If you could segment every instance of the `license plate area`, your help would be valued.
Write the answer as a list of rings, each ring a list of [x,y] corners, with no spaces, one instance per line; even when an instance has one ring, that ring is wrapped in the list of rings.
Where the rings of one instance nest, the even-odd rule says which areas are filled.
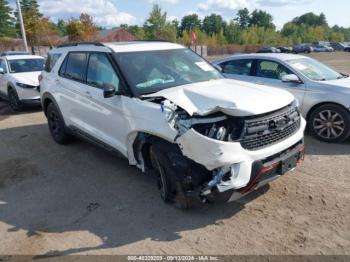
[[[293,155],[284,160],[281,161],[280,166],[278,172],[278,173],[282,175],[296,168],[297,166],[298,161],[299,157],[299,153],[294,155]]]

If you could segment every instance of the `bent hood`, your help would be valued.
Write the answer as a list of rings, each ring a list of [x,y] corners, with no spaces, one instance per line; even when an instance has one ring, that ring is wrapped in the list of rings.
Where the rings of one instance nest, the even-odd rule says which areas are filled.
[[[172,102],[186,111],[191,115],[202,115],[202,116],[220,111],[226,114],[234,116],[245,116],[262,114],[277,110],[293,102],[294,98],[290,93],[279,89],[263,85],[258,85],[240,81],[228,79],[222,79],[197,83],[176,87],[165,89],[160,91],[143,97],[162,97]]]
[[[38,77],[41,73],[41,71],[37,71],[39,72],[33,72],[19,73],[15,73],[11,74],[12,79],[13,78],[15,82],[22,83],[28,85],[35,86],[39,86],[39,82]]]

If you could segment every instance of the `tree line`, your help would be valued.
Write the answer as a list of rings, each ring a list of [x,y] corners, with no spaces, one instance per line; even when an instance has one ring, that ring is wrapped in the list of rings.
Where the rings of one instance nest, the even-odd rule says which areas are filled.
[[[228,22],[219,14],[212,14],[200,19],[197,14],[186,15],[180,20],[168,21],[167,12],[163,11],[159,5],[154,5],[145,22],[142,26],[124,24],[120,26],[133,34],[139,40],[165,40],[190,45],[192,41],[191,32],[196,32],[196,44],[204,44],[212,46],[221,46],[229,44],[239,44],[243,45],[250,44],[269,45],[273,44],[284,45],[290,45],[307,42],[322,41],[334,41],[339,42],[350,41],[350,28],[336,26],[330,27],[324,14],[317,15],[311,12],[302,15],[285,24],[281,30],[276,29],[272,15],[262,10],[255,10],[251,12],[246,8],[239,10]],[[69,41],[91,41],[95,39],[98,31],[104,29],[95,24],[92,17],[88,14],[81,14],[78,19],[59,20],[55,23],[40,13],[37,0],[20,0],[29,45],[33,46],[40,45],[46,45],[53,46],[64,37]],[[0,38],[20,38],[20,29],[17,19],[17,12],[12,10],[7,0],[0,0]]]

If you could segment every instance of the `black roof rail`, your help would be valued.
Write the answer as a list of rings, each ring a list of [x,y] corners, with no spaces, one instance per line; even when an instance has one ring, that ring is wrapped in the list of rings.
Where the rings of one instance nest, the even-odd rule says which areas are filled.
[[[68,43],[59,45],[55,48],[71,47],[81,45],[90,45],[101,46],[105,46],[105,45],[99,42],[74,42],[72,43]]]

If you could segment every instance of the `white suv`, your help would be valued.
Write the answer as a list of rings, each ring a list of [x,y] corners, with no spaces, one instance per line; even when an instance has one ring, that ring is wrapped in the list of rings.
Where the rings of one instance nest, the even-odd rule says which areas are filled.
[[[72,141],[72,135],[83,137],[103,147],[117,151],[127,158],[130,164],[138,167],[144,172],[153,169],[158,176],[158,184],[162,197],[165,201],[177,203],[180,207],[187,207],[195,200],[207,201],[218,198],[233,201],[260,187],[293,169],[302,161],[304,152],[303,135],[306,123],[299,113],[297,105],[292,95],[282,90],[226,79],[207,62],[190,50],[180,45],[163,42],[133,42],[127,43],[92,44],[75,44],[62,46],[51,51],[47,61],[46,71],[42,72],[41,91],[41,99],[43,108],[48,120],[49,128],[54,140],[61,145]]]
[[[24,105],[29,104],[35,104],[40,105],[40,90],[38,77],[43,69],[44,61],[43,57],[31,55],[13,54],[10,55],[0,56],[0,97],[8,100],[10,105],[13,110],[18,111],[22,110]]]

